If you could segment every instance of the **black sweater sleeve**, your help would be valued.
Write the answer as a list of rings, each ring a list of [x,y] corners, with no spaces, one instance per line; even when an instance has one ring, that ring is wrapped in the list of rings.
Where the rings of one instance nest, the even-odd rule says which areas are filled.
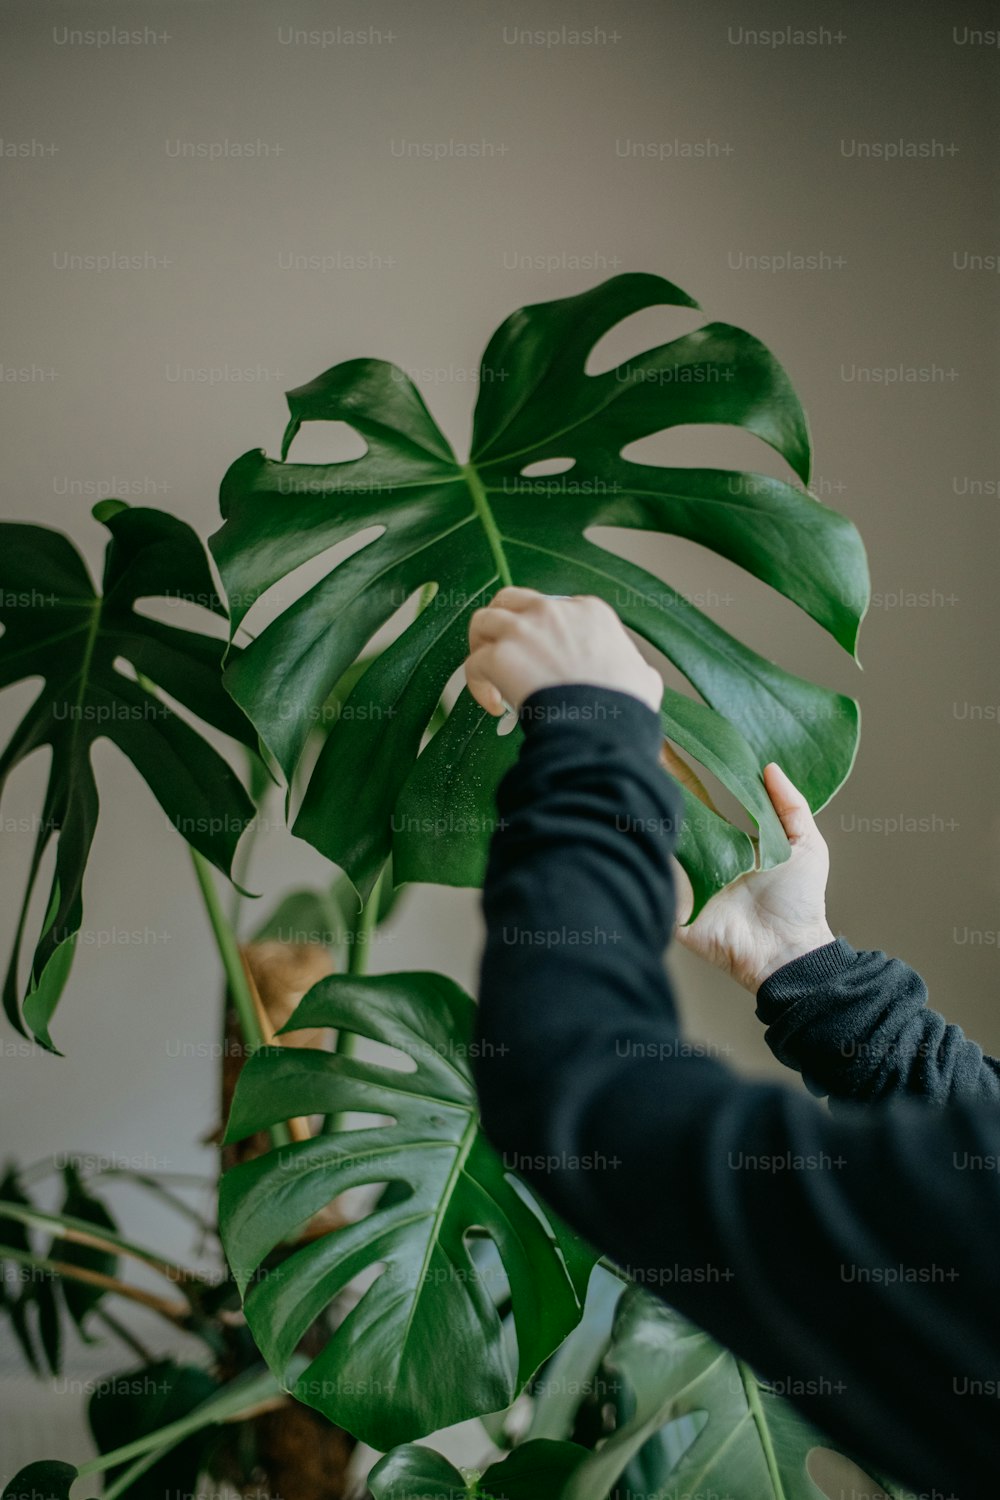
[[[765,1038],[778,1060],[801,1073],[808,1089],[817,1096],[829,1095],[833,1111],[838,1112],[840,1101],[869,1102],[895,1095],[915,1095],[940,1105],[964,1098],[1000,1103],[1000,1064],[927,1005],[928,993],[922,977],[902,961],[879,951],[857,951],[842,937],[776,970],[757,991],[757,1016],[769,1026]]]
[[[941,1110],[909,1097],[831,1113],[800,1089],[742,1078],[702,1049],[683,1045],[663,956],[674,925],[674,893],[669,861],[683,807],[677,788],[658,763],[659,717],[629,693],[576,684],[534,692],[521,707],[524,742],[497,790],[498,814],[482,895],[486,937],[481,961],[474,1068],[485,1134],[506,1161],[592,1245],[767,1376],[834,1441],[926,1493],[995,1500],[999,1459],[1000,1309],[995,1282],[1000,1230],[1000,1111],[980,1098],[958,1098]]]

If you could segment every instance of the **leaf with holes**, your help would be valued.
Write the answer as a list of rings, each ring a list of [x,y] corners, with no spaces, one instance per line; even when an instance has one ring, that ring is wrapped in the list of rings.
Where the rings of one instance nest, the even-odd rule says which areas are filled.
[[[812,1449],[831,1447],[827,1440],[744,1364],[657,1299],[631,1285],[618,1304],[605,1366],[624,1379],[632,1396],[630,1416],[572,1475],[560,1500],[603,1500],[627,1466],[641,1454],[646,1460],[643,1481],[663,1500],[676,1500],[693,1493],[717,1494],[756,1500],[824,1500],[824,1493],[807,1472],[806,1461]]]
[[[60,1211],[62,1215],[93,1224],[100,1231],[117,1232],[117,1224],[104,1203],[89,1191],[73,1163],[69,1162],[63,1167],[64,1195]],[[118,1261],[113,1252],[56,1236],[48,1251],[48,1259],[110,1277],[117,1276]],[[82,1339],[86,1342],[94,1341],[85,1328],[88,1316],[104,1295],[103,1288],[65,1277],[61,1283],[64,1301]]]
[[[743,428],[777,451],[803,483],[809,481],[810,445],[805,414],[782,367],[765,346],[745,330],[714,322],[596,375],[584,372],[589,350],[624,317],[656,305],[698,308],[692,297],[659,276],[628,272],[581,294],[517,310],[494,334],[483,357],[469,462],[459,462],[405,372],[382,360],[359,358],[335,366],[287,394],[290,416],[278,461],[255,449],[233,462],[221,485],[222,528],[209,540],[229,595],[234,632],[254,604],[296,569],[369,528],[381,529],[268,623],[226,672],[226,683],[291,783],[316,717],[334,684],[403,603],[419,594],[423,608],[361,675],[317,759],[293,829],[344,869],[365,898],[391,848],[397,881],[481,884],[493,824],[496,781],[517,755],[522,729],[503,734],[463,687],[446,722],[421,753],[422,737],[443,690],[466,656],[469,616],[509,581],[551,593],[599,595],[613,605],[624,622],[674,663],[703,701],[667,690],[661,714],[664,733],[720,778],[759,826],[762,866],[779,864],[790,852],[763,786],[762,766],[777,759],[817,811],[846,779],[856,754],[859,720],[855,701],[802,680],[746,646],[651,573],[587,539],[586,530],[601,525],[665,533],[693,540],[731,560],[790,599],[852,653],[870,592],[865,553],[853,523],[790,482],[739,471],[635,463],[620,455],[635,440],[685,424],[728,424]],[[684,792],[686,819],[677,853],[695,889],[696,908],[755,862],[750,837]],[[331,464],[290,463],[287,454],[303,423],[348,423],[368,446],[362,458]],[[572,463],[556,477],[525,477],[524,470],[554,459]]]
[[[460,987],[440,975],[419,971],[373,976],[332,975],[311,988],[283,1030],[334,1027],[394,1048],[414,1065],[406,1070],[350,1055],[307,1048],[262,1047],[247,1060],[237,1083],[226,1139],[233,1142],[295,1115],[357,1113],[389,1116],[392,1123],[341,1130],[271,1151],[224,1174],[220,1189],[220,1231],[254,1338],[279,1380],[306,1330],[358,1273],[378,1266],[381,1271],[291,1388],[293,1394],[380,1451],[468,1418],[506,1407],[579,1319],[595,1254],[537,1201],[487,1142],[480,1129],[469,1060],[475,1003]],[[275,1265],[267,1259],[302,1224],[346,1189],[385,1182],[394,1185],[362,1218],[295,1248]],[[486,1231],[498,1251],[503,1275],[479,1269],[468,1241],[473,1231]],[[516,1334],[516,1359],[509,1356],[497,1304],[509,1288]]]
[[[62,1337],[55,1279],[50,1275],[22,1269],[31,1266],[35,1254],[29,1238],[27,1223],[3,1214],[4,1206],[31,1213],[34,1207],[22,1188],[16,1169],[9,1165],[0,1184],[0,1310],[10,1317],[12,1330],[26,1359],[36,1374],[41,1375],[43,1357],[52,1375],[59,1374],[62,1348]],[[4,1265],[4,1251],[8,1251],[8,1264]],[[41,1353],[36,1348],[36,1334]]]
[[[46,790],[4,991],[6,1014],[22,1032],[18,967],[31,898],[47,846],[56,837],[55,869],[48,905],[34,952],[22,1018],[42,1045],[55,1052],[48,1026],[66,981],[83,918],[82,883],[98,816],[98,793],[91,763],[92,746],[106,736],[135,764],[171,822],[197,850],[228,874],[239,837],[253,815],[253,805],[229,764],[140,679],[149,680],[211,726],[255,748],[253,730],[221,687],[222,641],[160,622],[136,612],[139,600],[168,597],[193,602],[224,616],[201,542],[185,523],[164,513],[108,499],[92,511],[110,532],[101,595],[96,592],[81,556],[65,535],[43,527],[13,523],[0,525],[3,586],[0,602],[4,631],[0,641],[0,688],[26,678],[42,677],[43,687],[0,757],[0,791],[11,771],[36,750],[47,745],[52,751]],[[130,664],[140,680],[133,680],[117,668],[119,658]]]

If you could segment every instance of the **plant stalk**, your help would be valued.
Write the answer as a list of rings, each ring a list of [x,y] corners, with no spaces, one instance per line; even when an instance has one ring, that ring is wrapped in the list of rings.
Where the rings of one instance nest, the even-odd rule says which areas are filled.
[[[503,547],[501,536],[491,509],[483,483],[475,467],[471,462],[461,467],[476,509],[483,527],[503,585],[511,585],[513,580]]]
[[[366,972],[371,938],[375,929],[383,882],[388,864],[381,869],[366,903],[349,929],[348,938],[348,957],[346,973],[352,976],[358,976]],[[333,1049],[334,1053],[348,1057],[354,1055],[358,1039],[355,1033],[339,1029]],[[327,1115],[320,1132],[325,1135],[333,1133],[343,1128],[344,1111]]]
[[[751,1414],[756,1427],[776,1500],[785,1500],[785,1490],[783,1485],[770,1429],[762,1406],[758,1384],[754,1373],[746,1362],[737,1359],[736,1363]]]
[[[150,1364],[154,1362],[154,1355],[128,1327],[122,1323],[102,1305],[98,1304],[94,1309],[94,1316],[131,1349],[144,1364]]]
[[[190,1319],[192,1310],[188,1303],[170,1301],[144,1289],[131,1286],[103,1273],[40,1255],[24,1252],[10,1246],[0,1246],[3,1258],[32,1267],[120,1296],[154,1311],[175,1325],[185,1327]]]
[[[225,974],[228,986],[239,1020],[244,1042],[249,1052],[265,1044],[255,1009],[235,936],[224,914],[208,861],[194,848],[189,846],[194,869]]]
[[[234,933],[224,914],[209,863],[197,850],[189,846],[194,868],[227,982],[227,987],[237,1013],[245,1047],[248,1054],[260,1048],[265,1043],[241,953]],[[270,1127],[271,1140],[275,1147],[287,1145],[291,1139],[285,1124],[277,1123]]]
[[[116,1480],[103,1490],[103,1500],[118,1500],[118,1497],[126,1494],[135,1480],[139,1478],[183,1440],[179,1439],[157,1449],[153,1449],[139,1457],[120,1474]]]
[[[279,1398],[284,1402],[287,1398],[269,1374],[246,1373],[218,1391],[187,1415],[110,1452],[102,1454],[78,1466],[77,1478],[101,1473],[121,1463],[152,1454],[158,1459],[190,1434],[211,1425],[244,1419],[260,1408],[262,1402]],[[122,1475],[105,1494],[105,1500],[124,1492],[123,1483],[127,1475]],[[131,1481],[136,1478],[141,1470],[137,1465],[127,1473]],[[302,1361],[294,1373],[301,1373]]]
[[[31,1229],[51,1230],[57,1240],[65,1240],[115,1255],[127,1256],[149,1266],[190,1296],[197,1297],[199,1288],[206,1289],[211,1283],[200,1273],[164,1260],[154,1253],[123,1239],[116,1231],[111,1231],[62,1213],[53,1214],[37,1209],[32,1205],[0,1200],[0,1219],[9,1218]]]

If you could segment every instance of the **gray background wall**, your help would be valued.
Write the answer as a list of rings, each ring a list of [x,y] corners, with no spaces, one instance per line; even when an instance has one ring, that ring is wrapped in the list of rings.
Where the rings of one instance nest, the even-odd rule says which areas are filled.
[[[973,38],[997,21],[989,5],[923,6],[902,17],[860,6],[692,4],[258,3],[254,0],[70,4],[4,0],[0,97],[3,301],[0,316],[5,515],[67,530],[96,567],[102,534],[88,510],[102,492],[175,511],[206,535],[217,526],[217,483],[231,460],[252,446],[278,452],[286,391],[346,357],[378,354],[412,371],[449,439],[465,453],[478,359],[491,330],[517,306],[578,291],[623,269],[658,271],[694,294],[709,317],[748,326],[782,359],[808,409],[815,443],[814,492],[857,522],[870,553],[875,600],[861,634],[861,673],[815,625],[775,594],[689,543],[610,530],[598,538],[666,578],[766,656],[860,698],[865,728],[853,778],[820,818],[832,851],[830,922],[856,945],[901,954],[925,976],[934,1002],[990,1050],[1000,1051],[1000,802],[997,781],[997,319],[996,82],[1000,51]],[[219,977],[185,850],[132,770],[105,743],[96,758],[104,810],[85,890],[87,931],[55,1028],[61,1060],[2,1034],[4,1148],[23,1161],[70,1149],[145,1168],[209,1172],[212,1152],[198,1141],[215,1124]],[[435,967],[473,988],[482,933],[477,892],[426,887],[413,890],[373,951],[371,968]],[[776,1074],[748,995],[680,952],[669,957],[689,1026],[752,1072]],[[46,768],[43,754],[14,777],[3,806],[3,931],[12,929]],[[746,435],[709,430],[659,441],[651,457],[787,472],[772,452]],[[277,830],[264,839],[250,882],[272,895],[323,872],[322,860]],[[663,311],[631,321],[608,341],[607,362],[701,321]],[[186,1250],[187,1234],[127,1193],[117,1200],[130,1228]],[[799,25],[827,28],[819,43],[768,47],[747,32]],[[525,28],[603,27],[596,44],[527,42]],[[933,143],[929,157],[864,158],[857,142]],[[747,256],[820,256],[820,270],[748,270]],[[143,256],[141,270],[68,269],[68,256]],[[144,40],[101,45],[73,33],[126,27]],[[867,820],[921,820],[930,831],[863,832]],[[920,384],[857,376],[898,367],[931,370]],[[4,695],[11,726],[36,689],[23,683]],[[340,456],[313,435],[297,443],[296,458]],[[340,28],[340,40],[305,42],[294,34]],[[475,143],[487,154],[463,159],[449,143]],[[330,270],[288,269],[310,255]],[[447,156],[405,155],[403,142]]]

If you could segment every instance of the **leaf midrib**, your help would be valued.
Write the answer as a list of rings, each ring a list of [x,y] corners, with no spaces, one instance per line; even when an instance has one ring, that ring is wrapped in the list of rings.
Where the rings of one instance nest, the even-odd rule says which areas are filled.
[[[343,614],[388,574],[405,564],[410,564],[419,554],[437,546],[449,536],[475,520],[475,513],[465,516],[442,532],[438,532],[400,556],[396,556],[376,572],[360,580],[356,589],[345,599],[338,599],[337,616]],[[318,649],[327,646],[324,637],[319,636],[305,641],[301,649],[290,659],[288,669],[297,668]],[[302,600],[317,596],[323,588],[335,581],[336,567],[302,596]],[[372,540],[367,546],[377,546],[381,536]],[[286,619],[284,613],[275,624]],[[296,601],[294,608],[302,601]]]
[[[462,1142],[441,1194],[440,1201],[428,1234],[417,1286],[422,1286],[433,1249],[438,1242],[440,1228],[454,1193],[456,1181],[464,1173],[464,1165],[478,1133],[478,1121],[474,1112],[470,1112],[470,1118],[463,1135]],[[417,1294],[412,1300],[402,1335],[401,1350],[406,1347],[420,1298]]]
[[[33,639],[30,643],[16,650],[4,653],[4,662],[17,662],[18,658],[37,652],[80,634],[86,629],[90,631],[91,626],[77,625],[70,629],[56,633],[47,637]],[[69,681],[75,681],[76,673]],[[98,598],[95,602],[99,604],[101,602]],[[91,609],[94,603],[90,603]]]
[[[538,441],[520,450],[515,450],[486,461],[483,466],[488,468],[537,451],[538,447],[548,444],[589,423],[616,400],[621,393],[643,382],[632,379],[615,383],[606,399],[601,400],[593,409],[579,417],[563,428],[547,434]],[[612,370],[588,376],[584,371],[580,372],[586,380],[598,381],[606,374],[615,374],[623,367],[619,365]],[[658,353],[671,345],[662,345],[654,349],[645,351],[646,355]],[[538,386],[531,394],[537,397]],[[691,337],[682,334],[681,338]],[[658,431],[666,430],[660,427]]]
[[[639,485],[629,483],[622,486],[617,496],[636,496],[647,499],[673,501],[700,507],[715,506],[732,509],[740,514],[749,512],[751,519],[770,519],[779,525],[782,518],[769,512],[760,513],[750,504],[738,499],[712,495],[697,495],[683,489],[649,489]],[[735,470],[717,471],[727,474],[746,474],[751,478],[768,480],[776,484],[782,484],[797,497],[811,500],[819,507],[823,503],[809,491],[797,489],[786,481],[749,471]],[[495,484],[483,485],[488,493],[509,493]],[[691,472],[714,472],[701,465],[690,465]],[[542,498],[549,498],[545,491],[525,491],[529,494],[535,493]],[[824,514],[840,514],[824,506]],[[558,476],[534,476],[543,482],[547,479]],[[523,476],[527,484],[532,483],[532,478]],[[575,471],[566,469],[567,474]]]
[[[502,544],[503,539],[489,503],[485,486],[474,464],[470,462],[461,468],[476,511],[487,537],[487,541],[504,584],[508,586],[513,585],[513,578]]]
[[[744,1361],[736,1360],[737,1366],[750,1412],[754,1421],[774,1491],[774,1500],[788,1500],[779,1469],[769,1425],[761,1403],[759,1387],[755,1377]]]

